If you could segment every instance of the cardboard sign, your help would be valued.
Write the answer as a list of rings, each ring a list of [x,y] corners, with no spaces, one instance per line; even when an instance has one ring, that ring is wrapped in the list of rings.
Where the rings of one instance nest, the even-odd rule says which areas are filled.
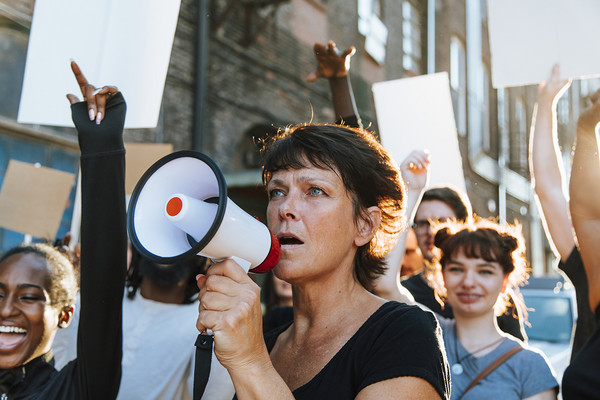
[[[600,16],[600,2],[596,0],[488,0],[488,20],[492,67],[492,83],[495,88],[535,84],[549,79],[552,67],[556,63],[560,64],[562,78],[579,78],[600,76],[600,52],[594,50],[597,49],[596,30]]]
[[[161,158],[173,152],[173,145],[166,143],[125,143],[126,153],[126,165],[125,188],[127,195],[131,195],[136,185],[139,180],[149,167]]]
[[[88,0],[36,0],[29,40],[25,72],[18,117],[18,122],[61,126],[72,126],[69,104],[65,96],[68,92],[83,98],[70,67],[70,59],[75,60],[90,83],[98,87],[105,85],[116,86],[124,93],[128,106],[125,128],[151,128],[157,125],[162,97],[180,6],[180,0],[106,0],[101,2]]]
[[[429,186],[450,185],[465,192],[465,184],[452,105],[448,75],[445,71],[434,74],[376,83],[373,88],[378,124],[382,143],[399,165],[414,150],[428,150],[430,154],[430,177]]]
[[[0,193],[0,227],[46,239],[54,239],[59,227],[74,181],[74,174],[14,160],[10,160]]]

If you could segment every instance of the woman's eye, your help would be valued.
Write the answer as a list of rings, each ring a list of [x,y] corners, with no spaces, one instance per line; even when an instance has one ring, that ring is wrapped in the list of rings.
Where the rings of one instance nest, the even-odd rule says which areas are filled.
[[[38,301],[42,301],[46,300],[42,297],[33,295],[28,295],[24,296],[21,296],[20,299],[21,301],[32,302]]]
[[[324,194],[324,192],[321,188],[315,187],[311,187],[309,190],[310,195],[319,195]]]
[[[283,194],[282,190],[278,189],[273,189],[269,191],[269,198],[272,199],[272,198],[281,196]]]

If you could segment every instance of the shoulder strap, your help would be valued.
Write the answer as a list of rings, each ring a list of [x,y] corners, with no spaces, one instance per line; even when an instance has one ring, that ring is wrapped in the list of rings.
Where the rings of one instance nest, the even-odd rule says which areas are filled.
[[[199,334],[195,343],[196,348],[195,359],[195,365],[193,387],[193,400],[200,400],[204,393],[205,388],[208,382],[212,358],[212,349],[214,340],[212,335],[201,334]]]
[[[509,350],[503,354],[495,360],[484,369],[475,377],[462,394],[461,398],[480,381],[487,376],[498,367],[508,359],[518,352],[524,349],[519,345]]]

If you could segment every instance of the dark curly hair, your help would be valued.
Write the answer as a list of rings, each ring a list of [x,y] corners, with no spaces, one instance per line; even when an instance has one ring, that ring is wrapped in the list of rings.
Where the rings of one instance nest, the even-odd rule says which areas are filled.
[[[50,280],[49,293],[51,304],[57,308],[61,308],[74,305],[78,289],[78,277],[72,262],[72,256],[61,246],[56,247],[49,243],[34,243],[32,244],[24,244],[11,248],[0,257],[0,263],[12,256],[20,254],[24,255],[31,254],[38,256],[45,261],[47,266]]]
[[[395,236],[405,227],[405,187],[398,168],[388,153],[372,134],[366,130],[330,124],[305,124],[303,125],[289,126],[265,141],[261,152],[263,156],[263,185],[267,185],[274,173],[280,170],[299,169],[307,167],[306,163],[318,168],[331,170],[339,176],[353,200],[355,220],[365,215],[368,207],[378,206],[382,211],[381,223],[372,240],[359,248],[354,260],[354,274],[359,283],[368,290],[372,290],[374,279],[385,272],[384,256],[394,245]]]
[[[191,304],[197,300],[196,295],[199,291],[195,277],[201,273],[205,273],[208,266],[208,258],[193,255],[186,259],[170,265],[158,264],[144,257],[132,245],[131,249],[132,255],[126,278],[127,299],[134,298],[144,278],[149,279],[161,284],[172,285],[184,282],[185,287],[183,304]]]

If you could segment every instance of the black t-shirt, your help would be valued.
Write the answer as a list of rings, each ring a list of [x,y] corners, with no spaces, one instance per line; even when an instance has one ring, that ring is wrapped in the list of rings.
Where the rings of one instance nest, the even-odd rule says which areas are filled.
[[[564,272],[575,288],[578,315],[572,345],[571,361],[577,355],[588,339],[593,333],[596,327],[596,320],[589,303],[589,291],[587,277],[581,257],[577,248],[575,246],[565,263],[561,261],[557,267]]]
[[[339,399],[354,399],[362,389],[376,382],[403,376],[419,377],[430,383],[443,399],[448,399],[450,394],[450,375],[444,349],[441,331],[434,315],[417,307],[395,302],[387,302],[378,309],[358,330],[329,362],[314,378],[293,392],[296,399],[324,400]],[[264,339],[270,353],[278,336],[290,325],[288,324],[270,332]]]
[[[289,306],[278,306],[266,312],[263,317],[263,331],[265,334],[274,329],[282,325],[288,324],[293,321],[293,307]]]
[[[564,400],[573,400],[596,399],[600,398],[600,306],[597,306],[595,313],[596,329],[593,334],[581,349],[564,372],[562,384],[562,395]]]
[[[406,280],[402,281],[402,285],[412,294],[416,302],[425,306],[437,314],[445,318],[453,318],[453,314],[452,307],[446,303],[443,308],[441,304],[436,299],[434,290],[427,282],[425,277],[420,273],[412,276]]]

